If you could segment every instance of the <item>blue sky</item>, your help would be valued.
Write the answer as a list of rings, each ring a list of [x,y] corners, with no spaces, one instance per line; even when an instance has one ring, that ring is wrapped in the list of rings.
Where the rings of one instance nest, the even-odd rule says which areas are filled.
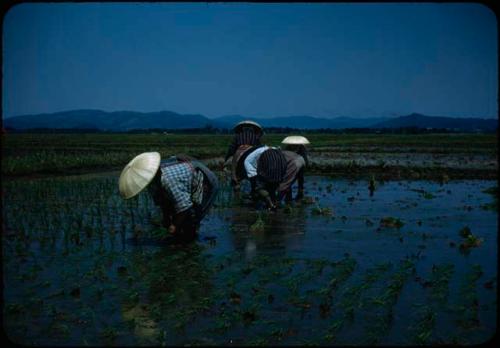
[[[462,117],[497,117],[498,72],[496,16],[486,7],[479,4],[400,3],[249,4],[193,3],[99,3],[33,4],[25,3],[13,7],[3,19],[3,87],[2,104],[4,117],[78,109],[151,111],[170,110],[181,113],[197,113],[212,117],[234,114],[262,117],[298,115],[367,117],[404,115],[415,112],[431,115]]]

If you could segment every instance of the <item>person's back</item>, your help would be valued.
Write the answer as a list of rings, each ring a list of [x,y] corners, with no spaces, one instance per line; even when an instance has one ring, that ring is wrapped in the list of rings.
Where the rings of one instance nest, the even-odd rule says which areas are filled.
[[[242,130],[234,135],[233,140],[229,147],[225,157],[226,162],[229,157],[233,156],[240,146],[245,145],[249,147],[252,146],[256,146],[261,145],[260,139],[262,134],[258,132],[252,127],[243,127]]]
[[[291,201],[291,186],[298,178],[299,184],[297,198],[299,199],[303,197],[303,192],[304,180],[303,175],[306,164],[305,159],[300,155],[293,151],[282,150],[282,153],[286,160],[286,170],[285,175],[278,188],[278,200],[281,201],[287,195],[287,201]]]
[[[258,147],[262,145],[260,140],[263,134],[262,128],[258,123],[248,120],[238,123],[234,128],[235,134],[230,145],[229,146],[224,161],[227,162],[232,155],[231,168],[231,183],[235,192],[238,192],[240,188],[240,181],[245,178],[238,175],[238,169],[239,165],[242,161],[242,157],[246,151],[253,147]]]

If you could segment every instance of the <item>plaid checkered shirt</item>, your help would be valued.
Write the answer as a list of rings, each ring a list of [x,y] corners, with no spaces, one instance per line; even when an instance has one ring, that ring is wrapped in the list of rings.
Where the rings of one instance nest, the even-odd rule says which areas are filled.
[[[175,212],[179,213],[192,207],[193,203],[197,204],[201,204],[203,196],[203,174],[199,171],[194,169],[190,163],[178,163],[176,164],[171,164],[161,165],[161,184],[166,191],[174,206]]]

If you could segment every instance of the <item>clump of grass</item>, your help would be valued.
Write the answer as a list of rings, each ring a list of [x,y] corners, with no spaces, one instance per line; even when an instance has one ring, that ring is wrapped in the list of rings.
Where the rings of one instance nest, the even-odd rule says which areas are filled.
[[[419,314],[419,319],[415,327],[415,333],[413,337],[414,341],[419,345],[428,344],[434,328],[435,322],[436,314],[430,307],[424,306]]]
[[[435,195],[431,194],[433,193],[425,192],[423,195],[424,198],[427,199],[431,199],[435,198]]]
[[[309,196],[305,196],[302,200],[302,203],[305,204],[314,204],[316,201],[317,200],[313,197]]]
[[[261,216],[259,213],[257,220],[250,226],[249,230],[253,233],[263,232],[265,228],[265,224],[261,217]]]
[[[493,196],[494,200],[492,203],[489,203],[481,205],[481,208],[485,210],[499,211],[498,210],[498,187],[496,186],[489,188],[482,191],[484,193],[485,193],[489,194]]]
[[[436,300],[439,302],[444,302],[448,295],[448,289],[450,280],[454,272],[454,264],[445,264],[443,265],[433,265],[432,270],[431,278],[430,280],[432,285],[431,290],[431,299]]]
[[[479,247],[482,243],[484,238],[480,238],[472,234],[470,227],[466,226],[460,230],[459,233],[460,235],[463,239],[462,243],[460,243],[459,247],[462,252],[464,253],[468,253],[470,248]]]
[[[385,291],[379,296],[372,299],[368,305],[383,306],[382,311],[367,320],[368,323],[370,323],[364,336],[368,344],[377,344],[383,336],[387,333],[391,326],[394,318],[393,311],[393,307],[396,303],[407,279],[410,275],[415,272],[415,266],[414,262],[407,258],[401,261],[399,269],[391,277],[388,281],[388,285]]]
[[[467,330],[478,327],[480,323],[479,318],[479,302],[476,288],[477,282],[483,274],[482,267],[478,264],[474,264],[463,279],[459,290],[461,301],[459,305],[454,308],[459,317],[457,322],[460,327]]]
[[[321,207],[317,202],[316,205],[312,210],[312,214],[315,215],[329,216],[333,215],[333,211],[331,208],[327,207]]]
[[[404,226],[404,222],[402,222],[399,218],[389,217],[385,217],[380,220],[380,227],[395,228],[399,229]]]

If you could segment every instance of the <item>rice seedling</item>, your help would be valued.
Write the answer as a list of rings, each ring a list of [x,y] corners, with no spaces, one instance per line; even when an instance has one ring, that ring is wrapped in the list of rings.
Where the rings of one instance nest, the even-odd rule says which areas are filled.
[[[257,217],[257,220],[249,227],[249,231],[252,233],[258,233],[263,232],[265,228],[265,224],[260,213],[259,213]]]
[[[312,208],[311,212],[312,212],[313,215],[329,216],[333,215],[333,211],[332,208],[326,207],[321,207],[318,202],[316,202],[316,206]]]
[[[368,325],[364,336],[368,344],[377,344],[380,340],[388,331],[392,325],[394,314],[392,309],[398,299],[404,285],[409,276],[415,272],[415,266],[413,261],[407,258],[400,261],[399,269],[391,275],[384,292],[380,296],[373,298],[368,302],[375,306],[375,315],[367,321]]]
[[[479,326],[480,322],[479,317],[479,303],[477,295],[477,283],[483,274],[481,266],[475,263],[468,271],[463,278],[459,289],[461,302],[453,307],[454,312],[458,315],[457,323],[463,330],[468,331]]]
[[[485,210],[497,211],[498,213],[498,200],[499,194],[497,185],[484,190],[481,192],[486,193],[492,195],[493,199],[493,202],[481,205],[481,208]]]
[[[469,253],[471,248],[479,247],[484,242],[483,238],[480,238],[472,234],[471,229],[467,226],[466,226],[459,231],[459,235],[463,238],[461,244],[460,242],[459,248],[460,252],[464,254],[468,254]]]
[[[415,325],[412,329],[414,332],[413,336],[413,340],[416,344],[420,345],[424,345],[428,344],[432,334],[435,324],[436,318],[436,314],[431,308],[427,306],[423,306],[417,314],[419,319]]]

